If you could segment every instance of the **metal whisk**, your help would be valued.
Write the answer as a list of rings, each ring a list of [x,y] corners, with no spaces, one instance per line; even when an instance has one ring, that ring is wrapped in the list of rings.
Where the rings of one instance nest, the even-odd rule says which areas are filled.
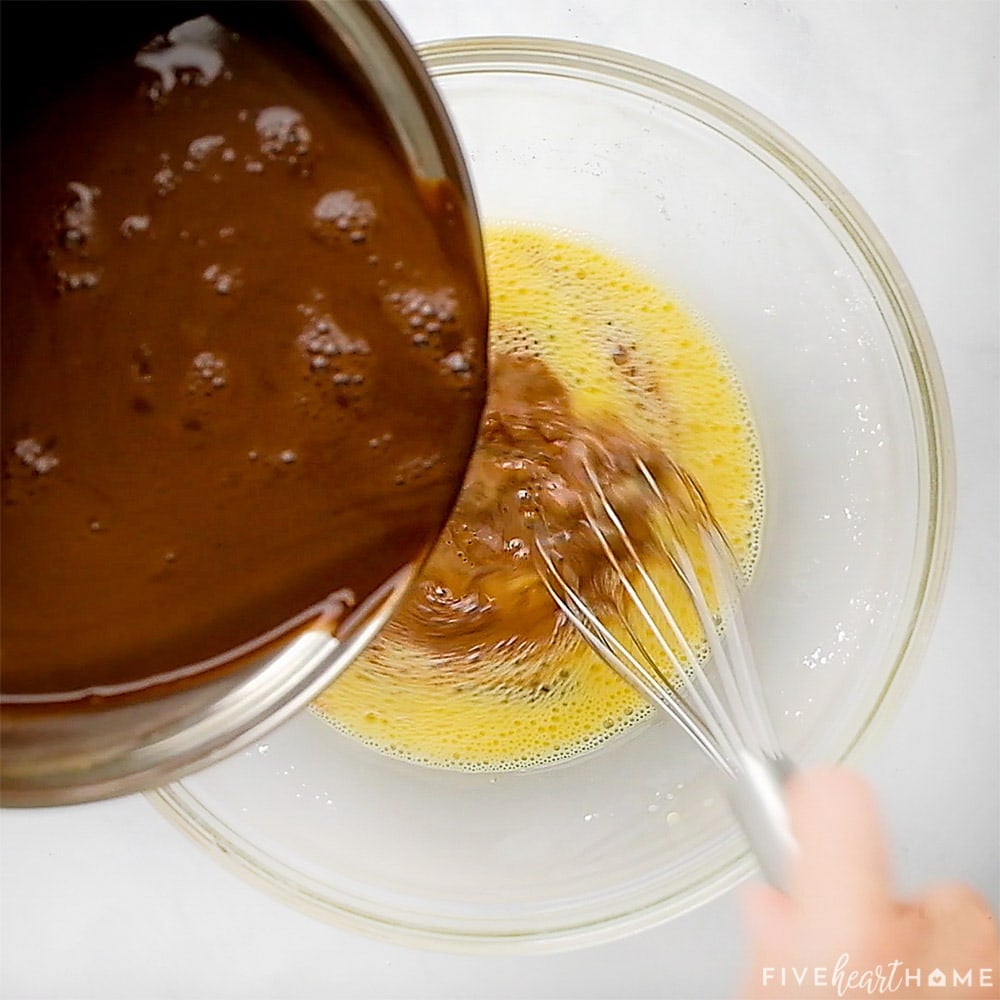
[[[537,567],[557,606],[601,658],[679,724],[727,778],[729,799],[768,881],[784,890],[789,860],[795,848],[789,828],[782,787],[793,767],[780,749],[766,711],[742,612],[740,596],[742,574],[735,556],[695,480],[677,465],[667,463],[672,489],[666,491],[643,460],[635,458],[636,470],[650,491],[650,508],[661,517],[663,530],[656,533],[657,547],[677,576],[705,635],[708,657],[696,651],[678,624],[678,609],[669,606],[590,463],[583,463],[594,493],[584,504],[585,521],[579,528],[594,532],[620,587],[620,597],[611,603],[590,601],[568,580],[556,546],[543,524],[536,532]],[[703,585],[694,564],[699,554],[708,586]]]

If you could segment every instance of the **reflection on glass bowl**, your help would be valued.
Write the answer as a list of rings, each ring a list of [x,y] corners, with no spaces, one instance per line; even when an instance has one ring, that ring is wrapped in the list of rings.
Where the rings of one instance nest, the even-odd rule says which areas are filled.
[[[639,265],[699,311],[724,345],[749,395],[761,441],[768,505],[759,564],[745,604],[749,627],[780,741],[799,762],[850,758],[879,728],[921,650],[937,605],[949,546],[953,499],[949,419],[940,372],[923,318],[898,264],[868,218],[824,168],[781,131],[736,100],[678,71],[618,52],[570,43],[506,38],[440,42],[421,50],[466,148],[483,219],[569,229]],[[557,765],[516,773],[466,773],[421,767],[374,753],[305,712],[241,755],[154,794],[154,799],[178,824],[243,873],[309,912],[392,940],[469,950],[524,950],[575,946],[620,935],[683,913],[728,889],[753,868],[708,764],[668,720],[650,719],[595,751]]]

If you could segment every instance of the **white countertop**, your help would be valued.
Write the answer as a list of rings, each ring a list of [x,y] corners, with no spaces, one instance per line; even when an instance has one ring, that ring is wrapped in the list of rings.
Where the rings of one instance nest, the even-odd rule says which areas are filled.
[[[543,35],[610,45],[675,65],[737,96],[789,131],[838,176],[880,227],[915,287],[935,338],[948,385],[956,432],[959,492],[954,554],[943,605],[926,657],[891,727],[861,763],[880,793],[894,842],[894,857],[903,891],[943,877],[969,881],[998,906],[1000,706],[998,695],[998,328],[998,66],[1000,6],[992,0],[834,2],[822,0],[396,0],[392,8],[415,40],[482,34]],[[527,957],[467,957],[394,947],[334,929],[288,908],[217,865],[138,797],[58,810],[4,811],[0,825],[0,994],[7,1000],[26,998],[274,998],[372,998],[649,997],[697,999],[732,995],[743,953],[737,894],[730,894],[684,918],[618,942],[564,954]]]

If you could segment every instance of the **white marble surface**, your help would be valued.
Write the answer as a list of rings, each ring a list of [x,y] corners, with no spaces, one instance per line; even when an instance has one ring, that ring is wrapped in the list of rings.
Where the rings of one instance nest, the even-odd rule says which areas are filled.
[[[998,493],[998,4],[990,0],[834,2],[822,0],[397,0],[394,9],[416,40],[471,34],[531,34],[584,40],[622,48],[675,65],[735,94],[784,127],[831,168],[873,217],[902,262],[927,314],[945,370],[955,422],[960,490],[953,561],[943,607],[925,660],[889,732],[862,764],[883,798],[902,888],[949,876],[969,880],[997,905],[998,887]],[[683,919],[616,943],[561,955],[486,958],[422,952],[378,943],[330,928],[287,908],[223,870],[162,820],[141,797],[89,806],[1,815],[0,992],[4,998],[290,998],[724,997],[732,994],[743,954],[737,899],[730,895]]]

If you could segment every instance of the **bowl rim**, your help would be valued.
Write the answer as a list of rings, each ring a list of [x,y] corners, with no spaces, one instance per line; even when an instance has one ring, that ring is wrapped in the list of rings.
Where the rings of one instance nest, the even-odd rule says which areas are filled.
[[[895,660],[869,710],[838,760],[854,763],[870,748],[902,701],[933,628],[945,583],[954,525],[956,480],[953,431],[943,374],[930,331],[911,284],[884,237],[858,202],[818,159],[777,124],[728,93],[684,71],[632,53],[590,43],[526,36],[472,36],[424,43],[415,47],[433,80],[477,72],[541,74],[615,87],[632,94],[666,94],[706,113],[751,153],[759,149],[758,159],[776,161],[794,177],[841,231],[832,230],[856,262],[864,266],[890,309],[901,343],[894,344],[901,367],[914,380],[908,394],[915,441],[918,478],[925,483],[916,519],[923,528],[892,641]],[[146,793],[153,805],[211,853],[249,880],[302,911],[391,942],[468,953],[538,953],[588,946],[652,927],[719,897],[752,874],[756,864],[743,848],[715,871],[704,874],[679,901],[675,896],[637,905],[635,909],[553,929],[485,933],[441,927],[409,925],[390,916],[367,913],[350,903],[336,903],[316,893],[305,878],[283,870],[222,824],[213,825],[181,783]]]

